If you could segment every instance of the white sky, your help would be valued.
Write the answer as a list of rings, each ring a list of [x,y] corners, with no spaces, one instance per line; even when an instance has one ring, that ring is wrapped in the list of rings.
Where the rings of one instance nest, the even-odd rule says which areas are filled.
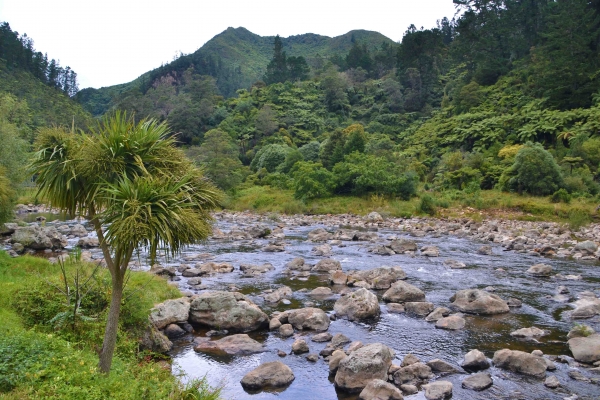
[[[33,38],[36,50],[48,53],[48,57],[58,59],[63,67],[69,66],[77,72],[80,88],[107,86],[131,81],[145,72],[172,60],[178,52],[192,53],[213,37],[229,27],[243,27],[262,36],[273,36],[277,34],[283,37],[306,33],[314,33],[333,37],[358,29],[377,31],[396,41],[401,40],[403,33],[411,23],[418,27],[433,28],[437,20],[445,16],[451,19],[455,13],[452,0],[371,0],[367,1],[311,0],[284,1],[266,0],[167,0],[0,0],[0,21],[8,21],[12,29]]]

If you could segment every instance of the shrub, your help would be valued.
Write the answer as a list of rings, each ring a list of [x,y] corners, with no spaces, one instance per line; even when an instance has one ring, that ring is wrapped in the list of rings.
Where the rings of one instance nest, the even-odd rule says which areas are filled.
[[[539,144],[527,143],[524,147],[519,150],[515,158],[514,164],[510,168],[505,171],[500,180],[500,185],[504,190],[515,191],[521,193],[526,192],[533,195],[542,196],[552,194],[565,184],[559,167],[552,155]]]
[[[590,223],[591,221],[589,214],[584,210],[578,208],[574,208],[569,211],[568,216],[569,226],[572,231],[578,231],[582,227]]]
[[[419,213],[423,213],[434,216],[437,210],[436,203],[433,197],[428,194],[425,194],[421,196],[420,201],[417,206],[417,210]]]
[[[275,172],[278,166],[284,163],[285,160],[288,153],[292,151],[293,149],[287,146],[279,144],[270,144],[258,150],[250,166],[252,170],[256,171],[265,168],[269,172]]]
[[[307,144],[299,148],[298,150],[302,155],[305,161],[315,162],[319,161],[320,143],[316,141],[312,141]]]
[[[334,187],[334,175],[323,167],[321,163],[302,162],[298,162],[292,172],[294,179],[294,197],[298,199],[307,199],[327,197],[331,195]]]
[[[551,202],[555,203],[559,203],[561,202],[569,204],[571,200],[571,195],[563,188],[561,188],[553,194],[551,198]]]

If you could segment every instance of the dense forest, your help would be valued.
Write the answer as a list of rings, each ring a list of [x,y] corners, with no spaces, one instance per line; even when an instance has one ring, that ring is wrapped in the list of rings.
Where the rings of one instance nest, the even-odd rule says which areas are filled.
[[[475,192],[492,189],[543,196],[552,195],[553,201],[569,202],[572,197],[591,198],[599,194],[600,132],[600,1],[567,0],[454,0],[458,11],[454,19],[441,19],[433,29],[409,27],[398,44],[375,32],[353,31],[336,39],[310,34],[286,38],[257,36],[242,28],[229,28],[193,54],[183,56],[129,83],[101,89],[84,89],[74,97],[96,117],[122,109],[140,118],[149,117],[168,122],[185,151],[223,189],[232,192],[258,185],[291,191],[300,200],[341,195],[377,195],[408,200],[422,190]],[[26,61],[6,61],[35,76]],[[30,40],[12,33],[23,49],[32,48]],[[38,80],[48,85],[48,74]],[[81,123],[90,121],[79,114]]]

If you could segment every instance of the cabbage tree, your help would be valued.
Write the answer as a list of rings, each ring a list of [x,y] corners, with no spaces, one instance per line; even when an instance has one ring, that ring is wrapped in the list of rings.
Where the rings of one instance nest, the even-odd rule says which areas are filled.
[[[68,212],[85,216],[94,226],[112,281],[111,299],[103,343],[99,357],[99,367],[102,372],[109,373],[116,344],[119,316],[127,268],[135,250],[144,247],[148,249],[151,262],[155,260],[158,247],[166,247],[173,256],[185,246],[206,239],[211,231],[211,218],[209,212],[219,205],[220,193],[183,154],[175,145],[167,126],[152,120],[135,121],[122,113],[117,113],[112,117],[106,117],[88,134],[65,131],[59,128],[50,128],[41,131],[36,142],[36,152],[32,167],[37,179],[39,194],[50,202],[52,206]]]

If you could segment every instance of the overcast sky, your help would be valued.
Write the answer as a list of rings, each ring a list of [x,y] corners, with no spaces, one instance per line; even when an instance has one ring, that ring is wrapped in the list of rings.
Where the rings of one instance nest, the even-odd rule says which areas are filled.
[[[333,37],[358,29],[377,31],[396,41],[400,41],[405,30],[411,24],[428,28],[434,27],[437,20],[445,16],[451,19],[456,14],[452,0],[372,0],[361,2],[322,0],[277,1],[273,0],[166,0],[0,0],[0,21],[8,21],[12,29],[34,38],[36,50],[48,53],[48,57],[60,60],[62,67],[69,66],[77,72],[81,88],[107,86],[131,81],[145,72],[172,60],[179,52],[192,53],[213,37],[229,27],[244,27],[257,34],[264,36],[279,35],[283,37],[306,33],[314,33]]]

